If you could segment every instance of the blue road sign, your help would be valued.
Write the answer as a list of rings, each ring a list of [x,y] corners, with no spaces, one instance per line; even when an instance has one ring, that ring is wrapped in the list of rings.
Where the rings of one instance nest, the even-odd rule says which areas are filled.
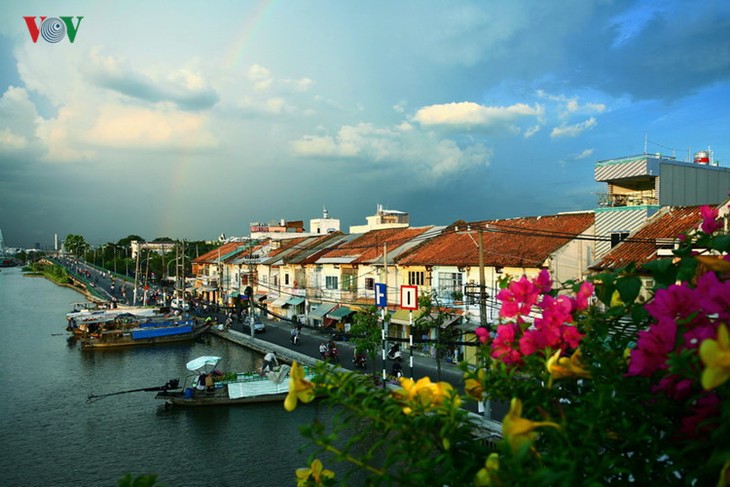
[[[382,283],[375,283],[375,303],[377,307],[387,307],[387,299],[386,284]]]

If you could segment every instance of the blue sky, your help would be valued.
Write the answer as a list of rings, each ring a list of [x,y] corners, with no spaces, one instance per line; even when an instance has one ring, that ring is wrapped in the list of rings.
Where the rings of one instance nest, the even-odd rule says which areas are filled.
[[[130,235],[198,239],[247,234],[250,221],[318,219],[324,206],[346,228],[363,224],[378,206],[410,212],[412,225],[448,224],[454,221],[541,215],[594,208],[602,187],[592,180],[595,161],[642,153],[645,149],[686,159],[709,145],[722,166],[729,162],[730,3],[721,1],[395,1],[223,1],[211,2],[3,2],[0,9],[0,224],[7,246],[52,245],[54,235],[80,234],[95,245]],[[24,16],[83,16],[74,41],[32,42]]]

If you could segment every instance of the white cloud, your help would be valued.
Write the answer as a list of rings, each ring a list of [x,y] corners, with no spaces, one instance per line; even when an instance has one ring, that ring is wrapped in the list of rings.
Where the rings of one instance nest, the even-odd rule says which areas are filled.
[[[29,97],[28,93],[25,89],[12,86],[9,86],[0,99],[0,128],[4,129],[8,138],[16,140],[21,139],[27,140],[34,134],[38,117],[35,106]],[[10,137],[10,134],[15,134],[17,137]]]
[[[12,132],[7,128],[2,128],[4,129],[0,129],[0,150],[7,151],[15,151],[24,149],[28,146],[29,142],[24,136],[16,134]]]
[[[314,80],[308,77],[304,77],[299,79],[290,79],[282,80],[282,85],[286,87],[291,91],[301,93],[306,92],[310,90],[314,84]]]
[[[272,84],[272,80],[270,72],[268,69],[257,64],[255,64],[249,67],[247,74],[248,79],[253,83],[254,90],[260,92],[269,90]]]
[[[538,90],[537,93],[538,98],[547,100],[553,102],[557,105],[554,109],[558,112],[560,119],[567,119],[570,115],[577,114],[591,114],[595,113],[600,114],[605,112],[607,108],[605,104],[601,103],[590,102],[580,103],[578,96],[552,95],[542,90]]]
[[[530,138],[542,129],[540,125],[535,125],[530,127],[529,127],[525,130],[524,134],[524,138]]]
[[[423,179],[431,179],[455,173],[472,167],[489,165],[493,151],[481,144],[473,144],[462,148],[455,141],[438,137],[434,134],[424,133],[408,123],[402,123],[392,128],[381,128],[368,123],[361,123],[356,125],[341,127],[336,136],[324,135],[307,135],[293,142],[292,149],[295,155],[316,158],[336,158],[356,160],[368,163],[387,163],[388,167],[408,170],[410,174]]]
[[[584,159],[589,157],[594,153],[594,149],[590,148],[592,149],[586,149],[584,150],[574,158],[577,160]]]
[[[592,117],[582,122],[570,125],[564,122],[560,126],[553,128],[551,134],[551,138],[566,137],[575,137],[579,135],[584,131],[592,128],[598,124],[594,117]]]
[[[544,108],[540,105],[530,106],[523,103],[518,103],[510,106],[502,107],[485,106],[472,102],[456,102],[445,104],[431,105],[418,110],[413,118],[417,122],[423,126],[434,127],[438,126],[460,128],[505,128],[513,130],[514,123],[523,118],[535,118],[543,116]]]

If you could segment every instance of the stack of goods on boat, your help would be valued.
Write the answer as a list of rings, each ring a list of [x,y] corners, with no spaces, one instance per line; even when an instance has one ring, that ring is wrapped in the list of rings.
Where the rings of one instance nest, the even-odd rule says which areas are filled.
[[[82,348],[105,348],[177,342],[195,339],[207,331],[212,325],[212,321],[208,319],[204,322],[199,322],[194,318],[181,318],[175,315],[163,314],[152,308],[130,308],[124,308],[97,310],[87,309],[79,309],[67,314],[67,330],[72,332],[76,338],[80,339]]]

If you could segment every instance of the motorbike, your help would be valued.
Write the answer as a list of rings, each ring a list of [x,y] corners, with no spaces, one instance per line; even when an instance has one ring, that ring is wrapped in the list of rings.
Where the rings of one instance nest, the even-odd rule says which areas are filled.
[[[396,344],[391,347],[387,354],[388,360],[394,360],[399,357],[403,356],[400,351],[400,345],[396,343]]]
[[[339,362],[339,355],[338,351],[336,347],[330,347],[325,353],[325,360],[331,360],[334,362]]]
[[[365,355],[359,354],[357,354],[353,356],[353,364],[358,368],[362,369],[366,369],[367,368],[367,364]]]
[[[291,341],[293,345],[300,345],[300,335],[301,334],[297,333],[293,335],[291,335]]]

